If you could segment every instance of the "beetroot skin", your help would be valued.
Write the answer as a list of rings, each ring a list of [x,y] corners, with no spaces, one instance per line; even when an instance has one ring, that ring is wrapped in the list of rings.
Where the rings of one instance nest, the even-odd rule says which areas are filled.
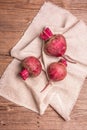
[[[31,56],[26,58],[22,61],[22,65],[23,69],[20,73],[20,75],[24,80],[30,76],[30,77],[34,77],[38,76],[41,72],[42,68],[40,61],[35,57],[33,56]]]
[[[66,46],[66,41],[63,35],[59,34],[58,35],[54,35],[50,40],[46,42],[44,46],[44,50],[47,55],[58,57],[64,55],[65,52],[67,47]]]
[[[60,62],[53,62],[55,63],[51,63],[48,67],[47,69],[48,75],[50,79],[50,80],[55,81],[59,81],[64,79],[67,74],[67,72],[66,68],[64,64]]]

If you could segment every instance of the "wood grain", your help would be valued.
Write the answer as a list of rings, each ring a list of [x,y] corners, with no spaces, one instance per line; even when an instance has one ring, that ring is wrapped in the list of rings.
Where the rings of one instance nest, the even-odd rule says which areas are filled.
[[[71,119],[69,122],[65,122],[51,107],[48,107],[48,108],[43,116],[39,116],[39,115],[23,107],[21,107],[7,100],[2,97],[0,97],[0,130],[87,130],[87,78],[84,83],[83,87],[76,104],[71,114]],[[28,26],[30,21],[32,21],[32,20],[37,13],[41,6],[44,2],[44,0],[0,0],[0,76],[2,75],[7,66],[12,60],[10,56],[10,50],[16,43],[20,38],[22,35],[24,31]],[[87,0],[49,0],[52,2],[70,11],[76,16],[80,19],[84,20],[87,25]]]

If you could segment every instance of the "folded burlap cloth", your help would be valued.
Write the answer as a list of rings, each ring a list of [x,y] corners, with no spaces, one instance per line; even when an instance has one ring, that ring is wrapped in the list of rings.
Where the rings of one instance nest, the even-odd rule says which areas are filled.
[[[49,104],[66,120],[69,120],[71,111],[76,101],[82,86],[87,74],[87,28],[83,21],[80,21],[74,16],[66,10],[59,7],[49,2],[45,2],[43,6],[41,8],[37,15],[29,26],[28,28],[20,40],[16,45],[11,51],[11,54],[14,58],[5,71],[0,80],[0,95],[15,103],[30,109],[41,114],[43,114]],[[43,70],[41,73],[38,77],[34,78],[29,78],[25,81],[20,78],[18,74],[20,72],[21,68],[21,60],[30,55],[38,57],[42,54],[44,63],[40,60],[45,71],[49,63],[51,63],[54,61],[58,61],[58,58],[55,58],[45,55],[45,53],[41,51],[42,45],[43,45],[41,39],[40,41],[39,35],[42,30],[44,26],[49,26],[53,33],[62,34],[65,36],[67,43],[67,48],[66,55],[68,55],[77,61],[76,65],[68,62],[68,64],[67,69],[68,73],[65,79],[61,81],[57,82],[53,82],[49,85],[47,89],[41,93],[40,91],[44,88],[47,82],[47,77],[45,72]]]

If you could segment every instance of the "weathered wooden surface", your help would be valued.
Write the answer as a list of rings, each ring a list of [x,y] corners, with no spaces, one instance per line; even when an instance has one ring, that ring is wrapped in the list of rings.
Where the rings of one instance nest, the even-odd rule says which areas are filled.
[[[77,102],[71,114],[71,119],[69,122],[65,122],[51,107],[48,107],[48,108],[43,116],[39,116],[39,115],[33,112],[22,107],[18,106],[11,102],[1,97],[0,98],[0,130],[87,130],[87,79],[84,83],[82,90],[80,94]],[[9,52],[10,50],[16,43],[18,41],[29,24],[29,23],[37,13],[41,5],[43,4],[44,0],[0,0],[0,76],[1,76],[5,69],[7,65],[11,62],[12,58],[10,56]],[[87,24],[87,0],[49,0],[56,4],[67,9],[80,19],[83,19]]]

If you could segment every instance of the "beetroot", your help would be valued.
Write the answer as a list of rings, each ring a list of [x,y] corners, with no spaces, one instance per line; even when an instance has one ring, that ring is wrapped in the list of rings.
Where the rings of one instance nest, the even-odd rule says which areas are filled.
[[[67,73],[67,72],[66,68],[64,64],[60,62],[59,63],[55,62],[53,63],[51,63],[48,67],[47,69],[48,75],[50,79],[50,80],[55,81],[59,81],[64,79]]]
[[[60,34],[56,35],[55,35],[45,44],[44,49],[45,53],[48,55],[55,56],[56,57],[60,57],[60,56],[64,55],[64,54],[66,50],[66,42],[64,36]]]
[[[53,34],[49,28],[48,27],[43,29],[42,33],[40,33],[40,38],[45,41],[44,46],[44,51],[47,55],[52,56],[58,57],[62,57],[69,62],[77,64],[75,63],[78,62],[70,57],[71,56],[65,55],[65,54],[67,47],[66,41],[65,37],[61,34],[53,35]]]
[[[44,40],[45,41],[44,50],[47,55],[58,57],[64,55],[65,52],[67,47],[65,38],[64,37],[62,34],[54,35],[52,33],[50,29],[49,28],[45,28],[41,34],[40,33],[40,38]]]
[[[40,61],[35,57],[33,56],[32,56],[25,58],[22,62],[22,64],[23,70],[19,73],[21,77],[25,80],[29,77],[34,77],[38,76],[41,72],[42,68]]]
[[[62,80],[66,77],[67,73],[67,68],[66,70],[67,63],[65,59],[62,59],[58,62],[54,62],[49,65],[47,69],[47,72],[49,79],[48,83],[46,85],[41,91],[42,92],[46,89],[51,82],[51,81],[55,81],[54,82]]]

